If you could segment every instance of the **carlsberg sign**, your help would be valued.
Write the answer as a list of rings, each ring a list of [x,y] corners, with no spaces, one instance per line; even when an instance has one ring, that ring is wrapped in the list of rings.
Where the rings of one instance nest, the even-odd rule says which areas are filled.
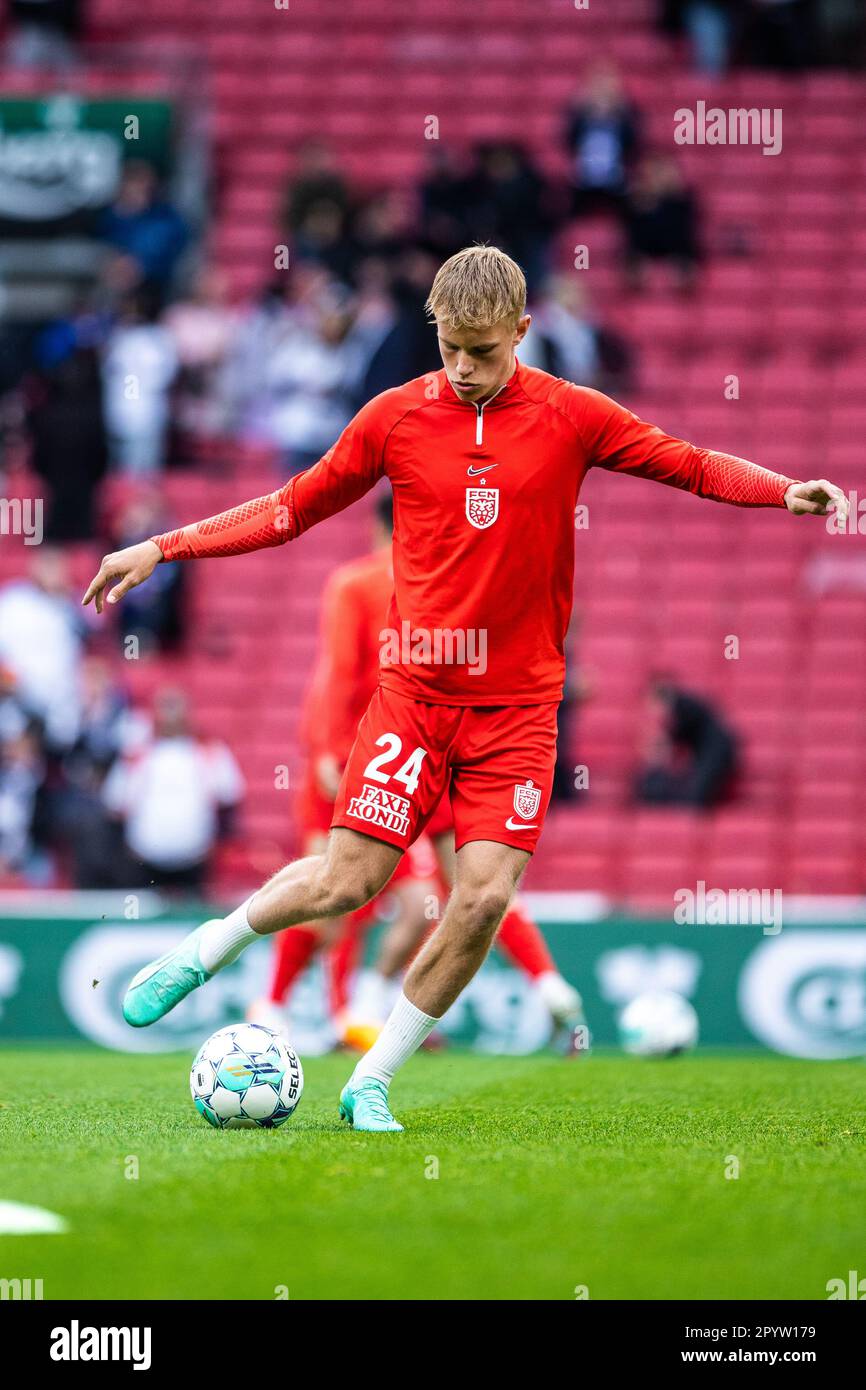
[[[15,224],[52,223],[102,208],[110,202],[116,190],[124,158],[145,158],[164,170],[169,156],[171,113],[166,102],[138,100],[86,101],[67,94],[40,101],[0,100],[0,222],[6,223],[5,234],[14,234]]]

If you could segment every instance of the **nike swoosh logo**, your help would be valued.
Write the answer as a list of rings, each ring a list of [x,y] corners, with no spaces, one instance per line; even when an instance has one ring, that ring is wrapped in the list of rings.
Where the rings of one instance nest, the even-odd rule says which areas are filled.
[[[467,470],[468,476],[475,477],[490,471],[493,468],[500,466],[496,463],[492,463],[484,467],[476,468],[470,465]]]
[[[524,822],[515,823],[511,817],[505,822],[505,827],[510,830],[527,830],[537,828],[537,823],[531,824],[527,824]]]

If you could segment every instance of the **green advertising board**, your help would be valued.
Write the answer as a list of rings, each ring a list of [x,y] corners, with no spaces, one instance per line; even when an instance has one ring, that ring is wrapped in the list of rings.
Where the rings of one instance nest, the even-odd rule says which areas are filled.
[[[172,107],[164,100],[135,97],[95,100],[64,94],[38,100],[0,99],[0,221],[8,236],[18,223],[24,225],[61,223],[108,205],[116,190],[123,161],[140,158],[154,164],[162,174],[168,171],[171,155]]]
[[[564,920],[560,894],[545,921],[545,893],[531,900],[561,970],[583,993],[595,1043],[615,1045],[617,1016],[628,1000],[649,989],[673,989],[692,1000],[701,1021],[701,1046],[760,1048],[805,1058],[824,1059],[866,1056],[866,922],[801,920],[769,932],[759,926],[685,925],[611,915],[587,921]],[[0,916],[0,1041],[86,1039],[112,1049],[144,1051],[195,1049],[210,1031],[242,1017],[249,1002],[264,992],[270,963],[268,944],[253,947],[151,1030],[130,1030],[121,1019],[120,1002],[128,980],[142,965],[168,948],[213,909],[163,912],[156,901],[85,896],[65,902],[62,912],[34,901],[24,913],[8,905]],[[487,1052],[528,1053],[546,1046],[550,1030],[546,1014],[529,981],[494,954],[445,1019],[443,1030],[453,1041]],[[321,973],[316,966],[300,981],[292,1002],[292,1039],[303,1054],[323,1051],[333,1043]]]

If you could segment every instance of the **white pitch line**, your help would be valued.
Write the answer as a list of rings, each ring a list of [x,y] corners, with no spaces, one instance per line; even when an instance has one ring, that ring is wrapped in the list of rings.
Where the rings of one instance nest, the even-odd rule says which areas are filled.
[[[44,1208],[10,1201],[0,1201],[0,1235],[61,1234],[68,1230],[67,1224],[62,1217]]]

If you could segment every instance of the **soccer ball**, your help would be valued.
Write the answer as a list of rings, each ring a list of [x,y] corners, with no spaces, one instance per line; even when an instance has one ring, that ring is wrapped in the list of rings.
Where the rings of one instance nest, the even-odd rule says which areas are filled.
[[[671,991],[655,991],[639,995],[626,1006],[619,1018],[619,1034],[624,1051],[638,1055],[657,1057],[671,1056],[694,1047],[698,1039],[699,1027],[698,1017],[692,1005],[681,995]]]
[[[193,1062],[190,1075],[191,1094],[197,1110],[212,1126],[225,1129],[280,1126],[293,1114],[302,1097],[304,1081],[301,1063],[297,1055],[278,1033],[262,1025],[243,1023],[219,1029],[205,1042]]]

